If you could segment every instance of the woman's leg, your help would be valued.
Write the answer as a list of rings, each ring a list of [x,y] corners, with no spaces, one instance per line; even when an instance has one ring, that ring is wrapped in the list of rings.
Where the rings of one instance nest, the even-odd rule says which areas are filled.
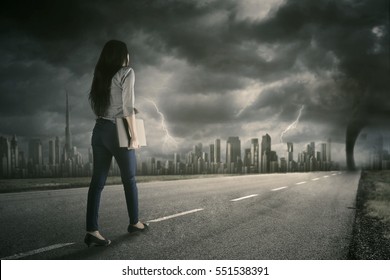
[[[101,194],[102,191],[105,185],[111,163],[112,158],[112,154],[108,149],[101,145],[92,145],[93,153],[93,173],[88,193],[87,207],[86,222],[86,230],[89,232],[96,231],[99,229],[98,224],[98,216]]]
[[[120,169],[122,181],[124,188],[125,195],[128,213],[129,219],[130,224],[138,224],[138,191],[136,181],[136,159],[135,150],[129,150],[125,148],[118,148],[114,154],[116,160]]]

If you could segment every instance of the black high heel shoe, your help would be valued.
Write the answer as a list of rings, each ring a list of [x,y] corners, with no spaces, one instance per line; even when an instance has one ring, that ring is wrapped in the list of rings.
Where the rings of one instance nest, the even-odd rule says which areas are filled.
[[[89,248],[91,245],[98,246],[108,246],[111,242],[111,241],[107,239],[103,239],[103,240],[98,238],[94,236],[89,233],[88,232],[85,236],[84,241]]]
[[[134,226],[130,224],[127,229],[127,230],[129,233],[140,232],[145,232],[149,230],[149,228],[148,224],[144,223],[142,223],[144,226],[144,228],[142,229]]]

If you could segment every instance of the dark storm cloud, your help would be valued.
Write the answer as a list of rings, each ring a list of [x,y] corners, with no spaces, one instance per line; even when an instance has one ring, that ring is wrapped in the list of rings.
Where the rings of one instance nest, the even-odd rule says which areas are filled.
[[[88,106],[87,95],[94,67],[103,44],[109,39],[115,38],[123,40],[128,44],[132,64],[136,70],[136,88],[138,96],[153,97],[165,114],[170,127],[177,137],[192,139],[210,138],[213,131],[222,131],[224,124],[232,123],[231,133],[244,133],[242,126],[248,123],[259,121],[259,128],[273,127],[278,134],[284,129],[283,124],[293,122],[300,107],[305,106],[302,116],[302,126],[320,124],[325,133],[336,133],[339,140],[348,119],[355,114],[386,124],[389,120],[389,83],[387,78],[389,67],[388,1],[382,0],[331,1],[287,0],[265,17],[256,18],[239,15],[242,7],[250,8],[251,2],[239,1],[122,1],[27,1],[23,4],[9,0],[0,12],[1,60],[0,72],[1,110],[1,133],[11,134],[11,127],[4,122],[23,122],[22,113],[33,122],[44,116],[52,116],[55,123],[45,128],[59,127],[55,133],[63,133],[64,91],[68,89],[72,106],[72,130],[79,140],[88,138],[86,132],[94,120]],[[153,123],[159,124],[159,115],[140,98],[145,116],[153,118]],[[37,123],[25,131],[25,136],[45,133]],[[255,83],[258,88],[250,95],[248,88]],[[251,135],[257,137],[258,130]]]
[[[332,82],[337,88],[316,87],[316,94],[305,88],[298,90],[295,82],[282,86],[286,89],[278,89],[262,94],[252,107],[257,109],[261,107],[272,106],[276,109],[282,107],[288,108],[291,100],[306,105],[305,117],[314,121],[321,121],[325,119],[333,126],[346,126],[347,119],[354,117],[365,119],[373,119],[372,123],[388,126],[390,120],[389,83],[387,76],[389,71],[388,34],[388,1],[289,1],[276,12],[274,17],[260,23],[243,22],[241,28],[247,30],[244,34],[250,33],[258,40],[259,44],[266,42],[277,44],[299,44],[300,50],[289,57],[295,59],[295,64],[289,70],[298,72],[297,62],[307,71],[317,74],[320,80],[325,71],[332,71]]]
[[[246,86],[246,81],[235,75],[228,73],[214,72],[209,69],[202,67],[193,67],[186,70],[182,71],[175,74],[175,78],[171,82],[171,86],[178,92],[182,94],[208,94],[218,93],[223,94],[233,90],[241,89]]]
[[[31,50],[31,56],[38,56],[55,64],[64,64],[78,73],[92,67],[96,57],[91,58],[91,50],[95,47],[95,52],[99,51],[102,45],[108,38],[119,37],[128,42],[130,48],[135,54],[134,62],[153,63],[148,54],[157,60],[158,58],[151,53],[145,54],[144,49],[152,48],[156,53],[173,55],[186,60],[192,65],[199,65],[215,72],[255,77],[261,75],[263,80],[268,76],[287,68],[292,61],[287,58],[293,57],[288,50],[284,49],[272,63],[266,63],[255,54],[256,45],[250,42],[255,39],[249,31],[246,35],[234,17],[236,3],[232,1],[213,1],[203,5],[196,1],[117,1],[109,5],[102,1],[67,1],[62,3],[57,1],[38,5],[30,4],[23,7],[14,3],[7,12],[3,12],[5,26],[16,29],[19,34],[26,36],[26,40],[20,46],[20,55]],[[147,34],[142,46],[137,41],[133,41],[134,36],[138,31]],[[39,45],[32,48],[28,45],[30,37],[37,41]]]
[[[279,42],[284,41],[292,42],[297,40],[317,43],[317,57],[332,52],[338,61],[338,66],[341,72],[335,78],[342,88],[345,82],[344,89],[347,98],[346,102],[357,103],[377,103],[383,113],[382,117],[387,117],[389,103],[385,100],[390,88],[387,76],[389,70],[388,35],[388,1],[373,1],[290,1],[277,12],[274,18],[265,23],[260,25],[257,34],[260,39]],[[318,69],[329,69],[329,65],[312,57],[310,52],[306,49],[304,54],[301,58],[302,63],[312,71],[318,71]]]
[[[228,98],[222,99],[217,95],[196,95],[192,96],[179,97],[175,100],[166,100],[160,104],[166,113],[167,111],[166,117],[168,121],[173,121],[176,123],[183,123],[192,126],[192,124],[198,123],[203,126],[212,123],[222,123],[232,121],[234,118],[234,108],[235,110],[234,102]],[[188,103],[190,103],[192,107],[187,107]]]
[[[30,116],[36,112],[42,110],[50,112],[56,112],[63,108],[63,101],[58,99],[58,86],[65,84],[67,80],[71,78],[71,74],[65,69],[56,68],[41,61],[32,61],[28,62],[20,62],[4,67],[0,67],[0,74],[1,78],[0,88],[2,95],[2,102],[0,106],[1,110],[0,116],[16,116],[21,115]],[[45,96],[44,103],[42,99],[43,93]]]

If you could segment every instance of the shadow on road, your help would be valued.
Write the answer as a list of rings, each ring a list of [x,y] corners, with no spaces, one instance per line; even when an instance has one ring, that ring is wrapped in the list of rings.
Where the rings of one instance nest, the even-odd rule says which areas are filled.
[[[53,259],[66,260],[80,260],[95,259],[99,259],[106,260],[105,256],[109,255],[112,256],[113,254],[109,252],[113,252],[125,243],[134,242],[138,239],[139,233],[135,233],[131,234],[126,233],[119,236],[115,238],[111,239],[111,244],[108,246],[94,246],[88,247],[83,243],[76,243],[73,247],[68,249],[72,251],[59,257]]]

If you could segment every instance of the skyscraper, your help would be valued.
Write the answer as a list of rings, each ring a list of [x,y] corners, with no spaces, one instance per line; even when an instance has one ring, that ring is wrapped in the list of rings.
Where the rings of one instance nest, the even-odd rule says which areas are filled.
[[[8,139],[4,137],[0,137],[0,177],[9,177],[11,174],[11,147],[10,143]]]
[[[261,173],[269,173],[270,171],[270,162],[271,142],[271,137],[267,134],[263,136],[262,135],[261,150]]]
[[[288,167],[286,159],[283,157],[281,157],[280,160],[280,171],[282,172],[286,172],[288,171]]]
[[[49,165],[55,165],[56,160],[55,155],[55,141],[53,140],[49,140]]]
[[[327,161],[330,162],[331,162],[331,138],[328,138],[328,147],[327,154],[328,152],[327,157]]]
[[[64,155],[64,156],[63,160],[66,161],[67,159],[72,157],[72,141],[70,129],[70,120],[69,105],[68,94],[66,91],[66,119],[65,136]]]
[[[209,153],[210,151],[209,155],[210,153],[210,163],[214,163],[215,161],[215,144],[210,144],[209,148],[210,147]]]
[[[193,152],[195,156],[195,160],[197,160],[197,159],[202,157],[202,151],[203,153],[202,149],[203,149],[202,145],[203,147],[202,143],[198,143],[197,145],[194,145],[193,150]]]
[[[321,143],[321,158],[322,156],[321,160],[322,162],[326,162],[327,160],[327,150],[326,143]]]
[[[14,135],[11,141],[11,172],[14,176],[16,173],[18,168],[19,162],[18,156],[19,158],[18,144],[16,136]]]
[[[278,164],[278,157],[275,151],[270,151],[269,155],[269,159],[270,167],[269,172],[272,173],[278,172],[279,167]]]
[[[257,138],[254,138],[252,139],[251,140],[250,157],[251,161],[251,165],[253,168],[252,172],[257,173],[259,172],[259,142]]]
[[[57,136],[55,140],[55,164],[58,165],[60,164],[60,148],[59,137]]]
[[[294,161],[293,160],[293,143],[289,142],[288,141],[287,146],[288,158],[288,162]]]
[[[173,168],[173,173],[175,174],[179,174],[180,166],[180,155],[178,153],[174,153]]]
[[[251,153],[251,149],[245,149],[244,152],[244,158],[243,163],[244,167],[248,169],[252,166],[251,161],[252,163],[251,156],[252,158]]]
[[[214,157],[215,163],[221,163],[221,146],[220,141],[221,141],[220,139],[216,139],[215,141],[214,150]]]
[[[31,162],[33,166],[42,166],[43,164],[42,145],[40,139],[33,139],[29,141],[29,162]]]
[[[311,142],[311,143],[307,145],[307,152],[309,159],[312,157],[314,158],[315,156],[315,142]]]
[[[226,150],[226,163],[237,163],[241,158],[241,143],[239,137],[229,137],[227,141]]]

